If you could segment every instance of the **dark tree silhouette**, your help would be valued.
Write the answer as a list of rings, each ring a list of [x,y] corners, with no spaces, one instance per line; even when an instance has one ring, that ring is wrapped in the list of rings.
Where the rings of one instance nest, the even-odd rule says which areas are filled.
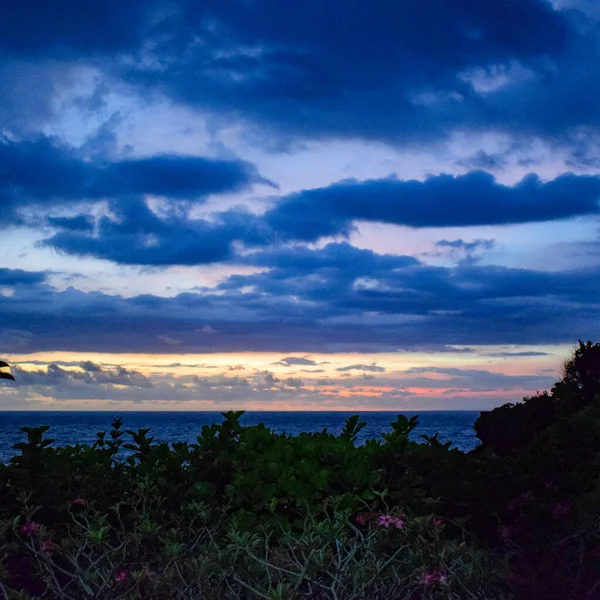
[[[561,381],[557,383],[552,392],[556,395],[567,394],[578,395],[582,404],[585,405],[592,401],[595,395],[600,393],[600,343],[593,344],[591,341],[584,343],[580,339],[578,342],[579,346],[575,350],[571,358],[564,364],[562,373],[563,377]]]
[[[0,371],[0,379],[15,380],[14,376],[10,373],[5,372],[1,370]],[[0,361],[0,369],[7,368],[9,367],[9,364],[4,361]]]
[[[539,393],[516,404],[506,404],[491,411],[483,412],[474,425],[475,430],[484,447],[492,448],[497,454],[507,454],[524,447],[532,441],[537,435],[556,422],[579,412],[593,401],[596,396],[600,396],[600,343],[584,342],[579,340],[577,348],[563,366],[562,379],[555,384],[550,393]]]

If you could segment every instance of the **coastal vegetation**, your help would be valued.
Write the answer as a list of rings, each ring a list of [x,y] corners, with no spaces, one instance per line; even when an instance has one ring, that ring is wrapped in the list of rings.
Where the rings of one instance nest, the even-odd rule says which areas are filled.
[[[291,437],[272,432],[262,425],[247,427],[240,425],[241,412],[223,413],[223,423],[204,426],[195,443],[156,444],[149,430],[127,431],[119,418],[91,444],[54,447],[47,427],[21,429],[27,439],[14,446],[16,453],[8,465],[0,465],[0,598],[13,599],[255,599],[418,600],[424,599],[554,600],[600,598],[600,344],[580,342],[553,389],[482,414],[474,426],[482,445],[466,454],[431,436],[418,443],[408,438],[418,419],[398,415],[391,432],[357,447],[356,436],[364,425],[358,416],[349,418],[340,436],[325,431]]]
[[[13,380],[14,382],[14,377],[11,373],[3,371],[2,369],[7,368],[9,367],[8,363],[5,362],[0,360],[0,379]]]

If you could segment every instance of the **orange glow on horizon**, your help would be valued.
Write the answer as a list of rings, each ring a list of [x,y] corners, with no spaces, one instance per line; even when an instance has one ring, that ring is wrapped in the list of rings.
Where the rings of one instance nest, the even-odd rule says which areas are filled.
[[[119,373],[115,366],[121,366],[151,383],[146,396],[145,388],[116,380],[108,386],[96,384],[96,389],[75,386],[61,397],[52,391],[53,379],[48,379],[48,384],[19,388],[19,380],[14,387],[0,387],[0,410],[101,410],[113,412],[156,410],[197,411],[249,410],[254,411],[333,411],[427,410],[473,406],[477,408],[517,401],[538,391],[516,383],[511,390],[510,377],[554,377],[571,348],[565,346],[550,346],[542,348],[546,355],[508,358],[502,354],[507,348],[479,347],[468,353],[402,352],[374,354],[345,353],[327,354],[291,352],[218,353],[201,355],[46,352],[5,356],[10,365],[34,373],[42,383],[48,364],[57,363],[61,369],[70,373],[80,373],[82,360],[102,365],[107,373]],[[295,364],[282,358],[302,358],[307,364]],[[502,379],[494,379],[494,374],[507,376],[506,386]],[[497,383],[498,389],[487,383],[488,379]]]

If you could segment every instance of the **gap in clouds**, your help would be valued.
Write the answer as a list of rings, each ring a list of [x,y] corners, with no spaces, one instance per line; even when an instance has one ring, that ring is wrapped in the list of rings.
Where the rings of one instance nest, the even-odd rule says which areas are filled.
[[[16,383],[2,387],[1,399],[10,401],[9,409],[64,410],[82,409],[107,410],[151,410],[159,408],[174,410],[220,410],[226,408],[289,410],[302,406],[304,410],[384,410],[397,407],[399,401],[403,410],[440,409],[449,397],[459,409],[474,410],[488,408],[501,399],[510,401],[512,395],[526,395],[551,385],[555,379],[546,371],[557,364],[567,348],[556,346],[527,351],[503,350],[499,347],[452,348],[437,350],[367,355],[346,354],[326,355],[310,354],[311,358],[259,353],[195,355],[187,357],[184,363],[165,363],[171,355],[157,356],[105,354],[92,356],[86,360],[84,354],[65,353],[14,355],[11,362]],[[506,368],[502,361],[517,355],[516,368]],[[312,362],[321,366],[318,374],[301,368]],[[366,364],[356,363],[357,358],[366,359]]]

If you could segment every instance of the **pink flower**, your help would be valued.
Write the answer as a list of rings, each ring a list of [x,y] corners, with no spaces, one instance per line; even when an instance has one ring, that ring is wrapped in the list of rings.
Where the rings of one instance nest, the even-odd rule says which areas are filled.
[[[567,502],[557,502],[552,509],[552,513],[555,518],[559,518],[567,516],[570,512],[570,508]]]
[[[440,518],[435,518],[433,522],[433,523],[436,527],[440,527],[444,526],[444,521]]]
[[[365,526],[366,524],[366,520],[365,516],[361,515],[356,515],[354,518],[355,523],[361,526]]]
[[[21,526],[20,531],[24,536],[30,537],[34,535],[39,529],[39,524],[33,521],[28,521]]]
[[[128,572],[126,569],[122,569],[116,574],[115,579],[118,582],[122,582],[126,580],[128,576]]]
[[[430,585],[436,583],[442,583],[446,581],[446,576],[440,568],[435,570],[422,576],[421,583],[424,585]]]
[[[41,544],[41,549],[46,552],[50,552],[56,550],[58,547],[55,543],[50,540],[43,540]]]
[[[392,522],[394,526],[398,529],[403,529],[405,524],[404,520],[398,517],[394,518],[393,518]]]
[[[378,518],[378,524],[382,526],[387,528],[388,527],[392,524],[394,524],[394,517],[393,517],[389,515],[380,515]]]
[[[83,498],[81,497],[77,497],[71,502],[75,505],[85,506],[87,505],[87,501]]]

